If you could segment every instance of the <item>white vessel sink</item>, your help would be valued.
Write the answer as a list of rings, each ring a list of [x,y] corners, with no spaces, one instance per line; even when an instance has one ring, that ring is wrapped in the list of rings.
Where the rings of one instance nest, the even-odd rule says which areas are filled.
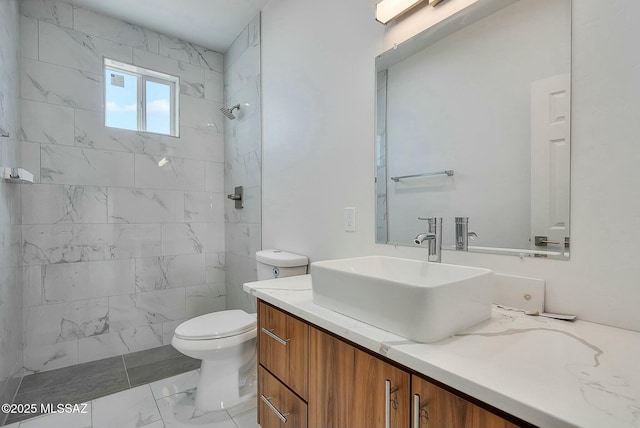
[[[382,329],[419,342],[434,342],[455,334],[485,320],[490,318],[494,282],[493,271],[486,269],[379,256],[364,257],[315,262],[311,264],[313,300],[317,304]]]

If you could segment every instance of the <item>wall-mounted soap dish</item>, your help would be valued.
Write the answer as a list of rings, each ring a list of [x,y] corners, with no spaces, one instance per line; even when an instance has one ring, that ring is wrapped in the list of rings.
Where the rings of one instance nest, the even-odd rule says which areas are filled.
[[[2,174],[1,178],[7,181],[15,183],[34,183],[34,178],[33,174],[22,168],[10,168],[6,167],[1,169]]]

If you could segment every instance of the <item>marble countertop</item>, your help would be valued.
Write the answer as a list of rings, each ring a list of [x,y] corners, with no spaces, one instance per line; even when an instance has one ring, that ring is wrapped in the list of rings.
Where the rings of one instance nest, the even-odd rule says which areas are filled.
[[[453,337],[431,344],[417,343],[337,313],[313,303],[310,275],[244,283],[244,290],[258,298],[359,345],[540,427],[640,427],[640,333],[582,321],[569,322],[531,316],[494,307],[491,319]]]

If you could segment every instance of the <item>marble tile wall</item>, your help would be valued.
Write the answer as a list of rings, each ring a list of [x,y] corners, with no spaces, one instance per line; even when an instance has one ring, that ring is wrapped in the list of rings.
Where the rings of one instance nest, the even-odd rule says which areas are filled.
[[[20,4],[21,63],[22,125],[19,133],[24,166],[33,171],[38,184],[22,186],[22,261],[24,266],[24,367],[31,371],[43,371],[168,344],[177,325],[188,318],[225,308],[224,135],[222,129],[223,55],[92,11],[55,0],[22,0]],[[180,138],[104,127],[102,57],[111,58],[180,77]]]
[[[22,371],[22,288],[21,231],[21,200],[20,185],[0,180],[0,403],[11,402],[20,382]],[[21,152],[17,137],[20,129],[19,68],[19,17],[17,0],[7,0],[0,3],[0,167],[21,167]],[[4,421],[5,415],[0,413],[0,426]]]
[[[257,15],[239,36],[225,54],[224,87],[225,106],[241,105],[236,120],[225,119],[224,125],[225,139],[225,164],[224,175],[225,193],[233,193],[234,186],[244,186],[244,208],[236,211],[233,204],[225,204],[226,240],[226,284],[227,306],[231,308],[240,308],[250,312],[256,312],[255,299],[242,291],[242,283],[257,280],[255,252],[261,249],[261,105],[260,54],[261,50],[260,27],[260,15]]]

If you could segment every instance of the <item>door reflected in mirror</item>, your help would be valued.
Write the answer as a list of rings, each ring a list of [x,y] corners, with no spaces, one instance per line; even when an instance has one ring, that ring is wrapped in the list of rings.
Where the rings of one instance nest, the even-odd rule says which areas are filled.
[[[571,0],[489,0],[478,2],[377,58],[376,177],[376,242],[411,245],[415,235],[425,227],[418,217],[443,217],[443,249],[455,249],[455,217],[469,217],[468,229],[478,236],[468,243],[468,250],[503,254],[526,255],[566,259],[569,255],[569,236],[571,61]]]

